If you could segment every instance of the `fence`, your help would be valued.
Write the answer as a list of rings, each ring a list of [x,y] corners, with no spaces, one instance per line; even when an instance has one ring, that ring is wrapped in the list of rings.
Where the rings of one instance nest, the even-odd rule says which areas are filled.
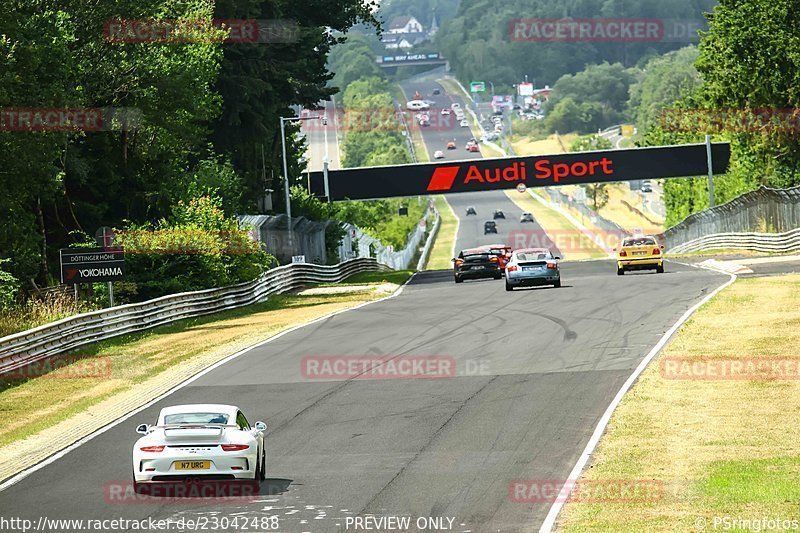
[[[775,189],[763,187],[744,194],[724,204],[690,215],[678,224],[665,231],[667,249],[676,248],[680,245],[694,241],[703,237],[720,234],[767,232],[787,232],[800,227],[800,186],[786,189]]]
[[[387,266],[378,263],[375,259],[359,258],[333,266],[325,266],[309,264],[291,264],[270,270],[257,280],[229,287],[174,294],[139,303],[124,305],[77,315],[23,332],[0,338],[0,374],[15,370],[33,362],[98,341],[170,323],[179,320],[236,308],[264,301],[271,295],[283,293],[311,283],[328,282],[337,282],[359,272],[390,270]]]
[[[252,227],[251,235],[254,239],[263,243],[267,251],[272,254],[283,264],[290,263],[293,255],[304,255],[307,261],[320,264],[328,263],[325,244],[325,230],[328,224],[336,223],[332,221],[319,222],[310,220],[304,217],[292,217],[292,230],[290,235],[288,229],[288,217],[284,214],[278,215],[244,215],[239,217],[240,224]]]
[[[758,233],[754,232],[742,233],[727,233],[707,235],[676,246],[667,250],[668,253],[684,253],[704,250],[725,249],[742,249],[766,253],[800,252],[800,228],[781,233]]]

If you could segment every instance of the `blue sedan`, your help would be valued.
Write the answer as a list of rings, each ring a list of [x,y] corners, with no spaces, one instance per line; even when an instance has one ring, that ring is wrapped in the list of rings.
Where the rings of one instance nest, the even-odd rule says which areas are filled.
[[[506,279],[505,286],[507,291],[512,291],[515,287],[551,285],[557,288],[561,286],[560,272],[558,264],[559,256],[554,256],[550,250],[541,248],[521,249],[514,251],[506,267]]]

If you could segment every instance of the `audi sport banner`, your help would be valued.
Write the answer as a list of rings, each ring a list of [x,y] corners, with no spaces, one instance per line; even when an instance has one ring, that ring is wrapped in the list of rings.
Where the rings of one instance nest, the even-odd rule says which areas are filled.
[[[366,199],[507,189],[523,184],[527,187],[537,187],[707,175],[706,144],[683,145],[572,153],[552,155],[453,161],[446,162],[329,170],[330,200]],[[712,165],[715,175],[727,172],[730,155],[730,143],[712,143]],[[311,172],[309,184],[312,193],[324,198],[323,172]]]
[[[61,282],[68,284],[115,281],[122,280],[125,272],[124,253],[122,247],[106,247],[104,248],[76,248],[60,250],[61,276]]]

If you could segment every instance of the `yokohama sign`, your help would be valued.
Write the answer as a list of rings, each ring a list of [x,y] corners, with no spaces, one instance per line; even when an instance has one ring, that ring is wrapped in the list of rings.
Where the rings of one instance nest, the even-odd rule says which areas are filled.
[[[695,176],[707,174],[707,157],[705,144],[642,148],[525,157],[482,159],[436,163],[359,168],[329,171],[329,185],[331,200],[366,199],[445,193],[467,192],[516,188],[520,184],[533,187]],[[730,156],[730,143],[714,143],[711,148],[714,174],[726,173]],[[323,172],[314,172],[309,175],[311,192],[320,197],[324,196]]]

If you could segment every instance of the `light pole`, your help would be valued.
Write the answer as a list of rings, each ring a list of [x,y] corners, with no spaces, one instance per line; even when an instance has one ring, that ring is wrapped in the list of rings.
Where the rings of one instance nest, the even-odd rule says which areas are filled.
[[[288,231],[288,240],[289,246],[293,246],[293,236],[291,212],[290,194],[288,172],[288,167],[285,138],[285,123],[288,122],[308,120],[321,118],[320,116],[306,117],[299,117],[280,117],[280,123],[282,147],[283,165],[285,196]]]

